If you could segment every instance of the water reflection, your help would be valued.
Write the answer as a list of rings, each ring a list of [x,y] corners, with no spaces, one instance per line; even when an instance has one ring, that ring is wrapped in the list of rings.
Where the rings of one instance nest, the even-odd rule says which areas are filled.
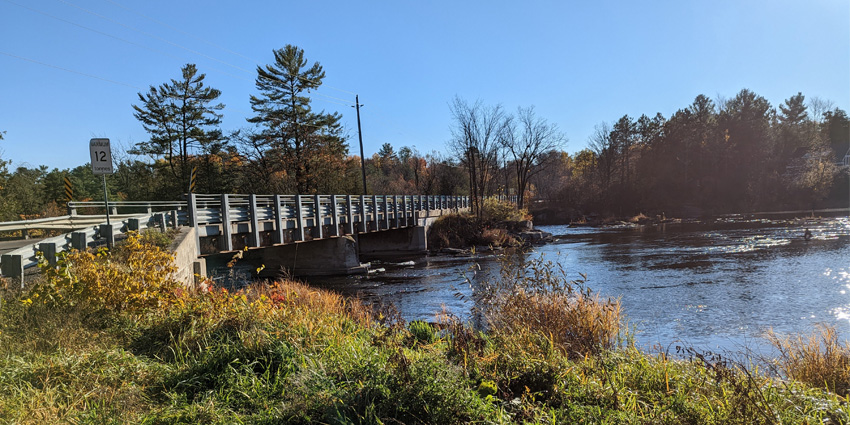
[[[782,332],[808,332],[816,322],[832,323],[844,337],[850,337],[850,222],[845,218],[818,222],[754,221],[723,221],[709,225],[683,224],[635,229],[599,229],[547,226],[543,229],[558,236],[556,242],[536,248],[519,258],[544,258],[559,263],[576,279],[586,272],[590,287],[604,296],[620,298],[629,324],[636,330],[639,343],[667,345],[680,341],[707,349],[735,349],[750,344],[769,328]],[[499,264],[495,256],[472,257],[428,257],[410,265],[380,264],[387,271],[375,275],[315,280],[313,283],[360,296],[368,302],[379,300],[394,303],[406,319],[433,320],[435,314],[445,308],[461,317],[468,317],[473,286],[498,274]],[[805,241],[802,236],[807,226],[813,233],[813,240]]]

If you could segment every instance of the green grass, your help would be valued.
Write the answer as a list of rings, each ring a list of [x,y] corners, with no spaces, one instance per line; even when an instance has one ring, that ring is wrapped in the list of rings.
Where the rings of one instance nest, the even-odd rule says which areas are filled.
[[[84,303],[59,308],[19,302],[25,294],[6,293],[0,316],[0,423],[40,424],[47,423],[185,424],[203,423],[447,424],[480,423],[718,424],[849,423],[847,400],[819,384],[777,379],[756,369],[692,351],[688,358],[673,359],[609,342],[612,330],[605,326],[588,340],[600,343],[593,349],[553,334],[569,327],[570,320],[552,320],[554,311],[545,312],[553,327],[547,328],[539,317],[517,309],[547,307],[542,297],[503,298],[492,305],[507,306],[499,326],[485,333],[444,317],[441,323],[384,324],[357,302],[289,281],[270,287],[254,287],[237,295],[219,291],[182,297],[176,304],[131,313],[93,310]],[[586,293],[549,275],[550,289],[561,286],[561,295]],[[574,318],[569,299],[560,296],[552,301]],[[523,319],[540,322],[521,332]],[[587,308],[588,313],[599,319],[599,308]],[[507,316],[518,323],[504,323]]]

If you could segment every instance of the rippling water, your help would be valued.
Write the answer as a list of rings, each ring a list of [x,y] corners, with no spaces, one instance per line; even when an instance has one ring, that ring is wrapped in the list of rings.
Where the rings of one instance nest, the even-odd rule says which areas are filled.
[[[770,327],[781,333],[808,332],[818,323],[834,324],[844,338],[850,339],[850,220],[840,219],[805,223],[782,221],[722,221],[711,224],[675,224],[638,228],[570,228],[566,226],[540,226],[558,239],[525,254],[529,258],[541,258],[562,264],[574,278],[585,272],[590,287],[604,296],[620,298],[629,326],[635,330],[638,343],[644,346],[684,344],[711,350],[737,350],[758,345],[764,331]],[[471,301],[471,285],[497,275],[500,265],[494,255],[482,255],[470,257],[431,256],[409,262],[373,263],[385,271],[366,276],[314,279],[311,283],[358,295],[367,302],[378,300],[394,303],[405,318],[431,320],[443,307],[461,317],[468,317]],[[814,234],[812,240],[806,241],[803,236],[805,226]]]

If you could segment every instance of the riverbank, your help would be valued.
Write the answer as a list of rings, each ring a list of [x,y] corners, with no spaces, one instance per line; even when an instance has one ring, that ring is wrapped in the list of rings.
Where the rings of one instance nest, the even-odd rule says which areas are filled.
[[[0,313],[0,423],[391,423],[422,424],[499,423],[685,423],[693,424],[846,423],[849,419],[844,375],[814,375],[810,384],[788,379],[783,380],[712,355],[684,348],[678,361],[666,353],[651,354],[635,349],[620,329],[617,302],[595,298],[579,281],[565,281],[549,263],[528,263],[539,275],[509,267],[486,299],[495,319],[485,334],[443,315],[435,326],[420,322],[403,323],[387,309],[372,312],[355,300],[287,281],[231,293],[218,289],[195,294],[170,285],[167,274],[151,273],[152,265],[166,257],[156,248],[136,246],[114,254],[76,257],[27,293],[5,293]],[[850,355],[847,347],[832,345],[833,357],[815,356],[838,367],[797,368],[839,373]],[[104,275],[123,283],[119,292],[95,279]],[[131,285],[141,279],[162,289],[154,294]],[[790,344],[789,353],[798,348],[816,349],[818,344]]]
[[[469,252],[470,248],[480,252],[496,249],[521,247],[545,243],[551,240],[552,235],[534,228],[531,217],[526,210],[519,210],[512,203],[490,199],[484,202],[480,215],[464,214],[451,214],[439,218],[429,229],[428,246],[431,251],[452,254]]]

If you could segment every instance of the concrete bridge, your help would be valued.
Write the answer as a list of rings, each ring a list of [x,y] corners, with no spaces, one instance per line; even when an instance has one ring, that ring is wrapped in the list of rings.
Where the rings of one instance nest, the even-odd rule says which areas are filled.
[[[69,203],[69,215],[61,217],[0,224],[0,231],[25,230],[38,228],[77,230],[70,233],[41,241],[4,254],[0,258],[0,275],[23,278],[24,269],[36,265],[36,252],[42,252],[48,262],[56,262],[56,253],[74,248],[82,249],[114,241],[121,233],[153,227],[164,230],[169,227],[181,229],[176,257],[183,276],[206,275],[206,264],[215,267],[228,263],[236,256],[240,264],[262,269],[260,276],[272,277],[284,272],[297,275],[341,274],[366,271],[360,262],[361,256],[372,256],[421,253],[427,250],[427,231],[431,223],[443,214],[468,210],[469,198],[458,196],[389,195],[268,195],[190,194],[187,201],[108,203],[116,222],[108,226],[103,215],[85,215],[85,211],[103,207],[103,203],[89,202]]]

